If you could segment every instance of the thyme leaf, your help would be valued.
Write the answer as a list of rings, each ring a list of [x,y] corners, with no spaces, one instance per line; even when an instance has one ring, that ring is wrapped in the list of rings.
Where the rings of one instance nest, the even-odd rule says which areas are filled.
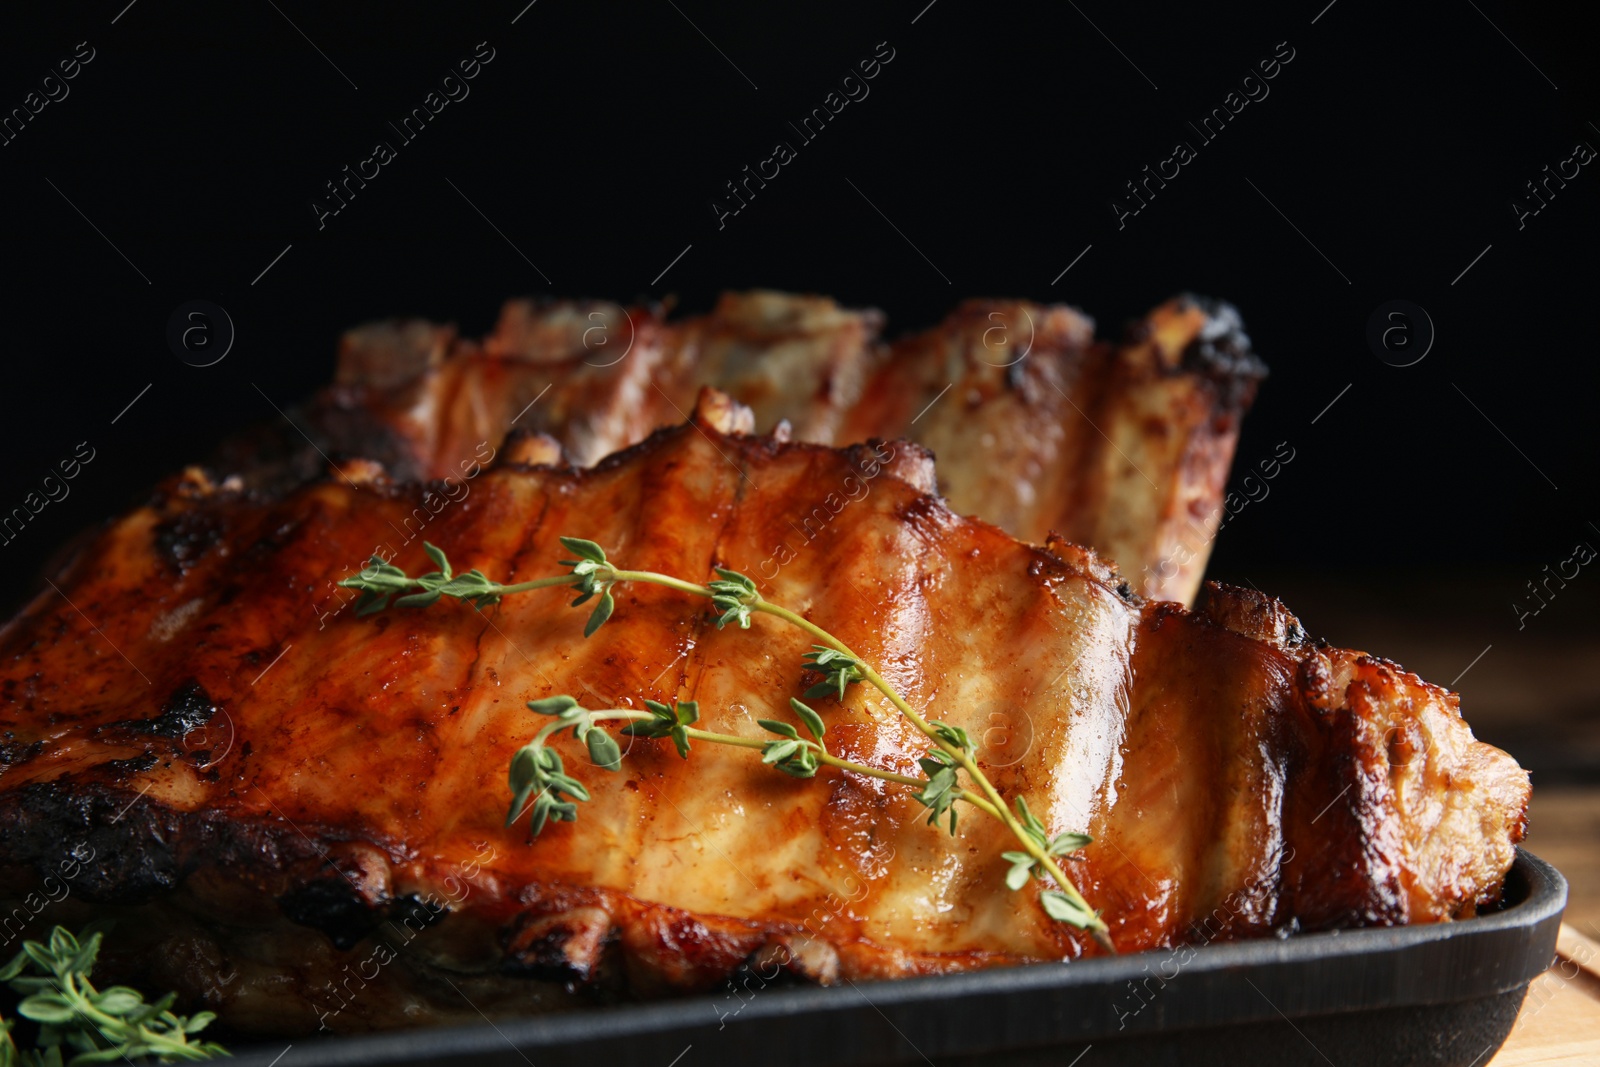
[[[653,717],[647,720],[631,722],[622,728],[622,732],[631,736],[647,738],[671,738],[681,758],[687,759],[690,751],[688,728],[698,721],[699,715],[698,703],[694,701],[680,701],[670,708],[662,703],[647,699],[643,702]]]
[[[932,749],[928,755],[918,761],[928,779],[926,785],[912,796],[929,809],[928,824],[937,826],[940,818],[948,813],[948,828],[952,837],[956,834],[958,818],[955,802],[959,797],[957,767],[949,756],[940,749]]]
[[[603,730],[596,728],[588,731],[585,740],[591,759],[598,765],[607,770],[616,771],[620,769],[622,758],[622,752],[614,739]]]
[[[737,621],[742,629],[748,629],[751,624],[751,615],[753,608],[761,599],[752,579],[738,572],[718,567],[714,569],[720,579],[707,583],[713,605],[723,613],[717,620],[718,630],[733,621]]]
[[[552,697],[527,702],[527,707],[539,715],[557,715],[579,706],[578,700],[568,695],[559,695]]]
[[[1092,836],[1079,832],[1066,832],[1047,838],[1045,828],[1028,807],[1025,798],[1018,796],[1016,800],[1016,806],[1019,819],[1028,836],[1044,851],[1052,857],[1065,856],[1086,846],[1094,840]]]
[[[789,701],[791,708],[802,721],[814,738],[821,740],[825,734],[826,728],[820,714],[797,699],[791,697]]]
[[[767,743],[763,748],[763,762],[774,766],[780,771],[792,777],[804,779],[814,777],[819,767],[818,750],[813,743],[802,740],[780,740]]]
[[[229,1055],[218,1043],[190,1039],[217,1018],[211,1011],[183,1017],[174,1013],[175,993],[147,1003],[139,991],[122,985],[98,990],[90,980],[104,936],[94,923],[76,935],[59,925],[53,929],[47,942],[25,941],[21,950],[0,971],[0,980],[21,997],[15,1013],[39,1025],[35,1049],[18,1050],[11,1033],[14,1020],[0,1018],[0,1064],[27,1067],[56,1067],[155,1057],[159,1062],[194,1061]]]
[[[1040,903],[1044,911],[1053,919],[1064,922],[1081,929],[1092,929],[1101,923],[1100,913],[1076,901],[1060,890],[1044,890],[1039,895]]]
[[[1007,851],[1000,855],[1012,864],[1005,878],[1005,883],[1010,890],[1015,891],[1020,890],[1027,882],[1031,874],[1036,873],[1037,860],[1027,852]]]
[[[586,638],[591,636],[611,617],[615,605],[613,597],[609,589],[601,592],[599,601],[586,622],[583,633]]]
[[[929,722],[937,738],[961,752],[970,755],[977,749],[968,733],[964,728],[937,721]]]
[[[558,541],[569,551],[579,556],[583,560],[597,564],[603,564],[607,562],[606,554],[601,546],[590,540],[561,536]],[[563,561],[564,565],[569,561]]]
[[[837,700],[843,701],[847,687],[866,679],[861,663],[850,655],[824,645],[814,645],[812,651],[803,655],[808,667],[823,674],[824,680],[808,689],[804,695],[807,699],[823,697],[835,692]]]

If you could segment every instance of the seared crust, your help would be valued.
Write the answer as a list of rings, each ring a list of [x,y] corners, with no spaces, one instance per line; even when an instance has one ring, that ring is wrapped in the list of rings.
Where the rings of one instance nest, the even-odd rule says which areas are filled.
[[[1070,307],[995,300],[968,301],[932,330],[880,345],[881,313],[844,309],[828,298],[758,292],[724,295],[709,315],[669,321],[661,308],[577,302],[512,300],[483,344],[458,339],[453,329],[410,320],[368,325],[349,332],[341,344],[335,384],[312,402],[305,419],[325,454],[377,458],[402,480],[453,476],[462,461],[497,448],[513,428],[545,434],[560,442],[570,462],[586,466],[686,417],[700,388],[713,385],[753,410],[756,428],[828,445],[907,437],[941,457],[941,489],[956,512],[976,515],[1036,544],[1054,532],[1115,558],[1143,596],[1189,602],[1197,591],[1217,526],[1240,420],[1265,372],[1230,305],[1191,297],[1173,299],[1129,327],[1123,344],[1097,342],[1091,321]],[[278,446],[297,460],[256,471],[255,484],[294,485],[321,462],[297,437]],[[226,453],[234,470],[261,441]]]
[[[1190,603],[1198,590],[1223,511],[1222,501],[1242,419],[1267,368],[1252,352],[1235,310],[1225,303],[1180,296],[1130,326],[1121,346],[1094,341],[1092,323],[1072,308],[1015,301],[968,301],[935,329],[896,343],[850,415],[840,440],[907,436],[931,448],[940,459],[940,487],[954,510],[993,522],[1023,540],[1040,543],[1053,533],[1118,562],[1132,587],[1146,597]]]
[[[686,763],[662,742],[634,741],[619,774],[604,773],[563,740],[568,765],[594,793],[575,824],[553,824],[535,841],[502,826],[509,756],[539,725],[524,701],[567,692],[594,706],[695,698],[709,729],[760,736],[754,721],[800,693],[805,634],[773,624],[717,631],[703,603],[655,586],[621,586],[614,618],[590,640],[559,590],[522,594],[482,614],[452,602],[357,619],[330,585],[385,545],[409,571],[424,565],[422,537],[501,581],[554,572],[560,534],[595,538],[623,565],[698,577],[731,566],[861,651],[915,704],[970,731],[999,790],[1026,798],[1053,831],[1084,828],[1096,837],[1072,871],[1123,951],[1281,930],[1448,920],[1495,899],[1522,830],[1528,777],[1506,754],[1472,739],[1452,695],[1367,655],[1315,645],[1275,600],[1215,585],[1199,612],[1140,599],[1093,553],[1058,540],[1037,548],[953,511],[895,474],[927,479],[927,456],[905,442],[842,450],[742,434],[739,409],[707,397],[694,424],[664,431],[590,469],[504,464],[456,486],[326,480],[271,499],[186,476],[113,526],[58,575],[49,590],[0,631],[0,880],[19,895],[83,845],[96,850],[71,899],[127,910],[140,952],[126,966],[221,1008],[237,1027],[278,1031],[394,1025],[459,1017],[463,993],[486,1011],[536,1010],[591,998],[713,988],[752,962],[814,980],[860,979],[1079,957],[1095,946],[1002,885],[1004,831],[970,815],[955,838],[931,828],[904,789],[825,770],[814,782],[793,782],[742,752],[700,744]],[[826,701],[829,745],[843,756],[912,774],[926,742],[856,686],[842,708]]]

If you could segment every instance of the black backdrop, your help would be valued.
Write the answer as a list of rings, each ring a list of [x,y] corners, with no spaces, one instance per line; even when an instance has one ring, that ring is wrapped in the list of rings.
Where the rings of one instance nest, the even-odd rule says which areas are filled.
[[[1600,546],[1595,506],[1593,258],[1600,165],[1587,165],[1520,224],[1511,204],[1584,142],[1600,148],[1592,35],[1572,11],[1487,0],[1390,5],[1366,0],[1249,5],[977,4],[964,0],[776,5],[664,0],[629,6],[517,0],[459,8],[244,0],[226,7],[173,0],[109,0],[39,13],[0,13],[0,108],[27,107],[29,92],[64,96],[10,129],[0,155],[6,345],[0,509],[10,510],[84,440],[96,458],[0,555],[7,596],[19,595],[66,535],[137,500],[158,477],[205,453],[219,437],[326,382],[339,330],[380,315],[425,315],[485,331],[504,297],[538,291],[616,299],[676,294],[684,310],[706,309],[720,289],[759,286],[819,292],[886,310],[892,332],[928,325],[967,295],[1013,295],[1078,304],[1107,330],[1185,288],[1234,300],[1273,373],[1245,427],[1243,466],[1289,442],[1297,458],[1221,538],[1216,572],[1426,567],[1467,575],[1489,562],[1536,574],[1585,538]],[[169,314],[196,297],[225,307],[238,332],[228,357],[206,369],[181,363],[164,340]],[[1437,336],[1423,361],[1403,368],[1380,359],[1365,339],[1369,316],[1394,298],[1425,308]],[[812,144],[790,130],[860,62],[888,48],[894,56]],[[390,129],[465,58],[494,55],[411,144]],[[784,139],[798,154],[739,214],[719,223],[711,202]],[[320,229],[313,201],[384,139],[397,156]],[[1198,152],[1141,212],[1119,221],[1111,204],[1183,139]],[[1212,143],[1190,129],[1263,61],[1292,53]],[[94,56],[66,83],[41,78],[89,48]]]

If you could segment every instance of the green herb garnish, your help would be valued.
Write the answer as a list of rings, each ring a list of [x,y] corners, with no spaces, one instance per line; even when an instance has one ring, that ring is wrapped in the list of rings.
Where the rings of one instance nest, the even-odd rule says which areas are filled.
[[[97,991],[89,977],[98,956],[103,936],[91,926],[76,936],[61,926],[55,926],[47,943],[25,941],[20,952],[0,970],[0,979],[23,998],[17,1006],[17,1014],[39,1025],[34,1049],[19,1050],[12,1037],[13,1020],[0,1019],[0,1067],[72,1067],[154,1057],[160,1063],[195,1061],[229,1055],[221,1045],[191,1039],[214,1020],[214,1012],[201,1012],[186,1018],[170,1011],[177,995],[170,993],[153,1003],[146,1003],[141,992],[120,985]]]
[[[806,699],[844,699],[849,686],[863,682],[879,690],[933,745],[919,762],[924,778],[906,776],[840,758],[827,751],[823,716],[806,704],[791,697],[788,706],[810,737],[783,719],[758,720],[775,739],[748,738],[697,729],[698,706],[684,701],[673,707],[645,699],[645,710],[621,708],[589,709],[565,694],[528,703],[531,710],[554,718],[513,756],[510,774],[511,802],[507,826],[527,816],[535,836],[551,821],[576,821],[577,804],[590,798],[586,788],[566,772],[560,756],[547,744],[567,729],[587,747],[592,761],[605,770],[619,770],[623,753],[601,723],[625,721],[621,733],[640,738],[671,738],[681,757],[689,758],[691,740],[760,750],[763,762],[795,778],[812,778],[823,765],[912,787],[912,796],[929,809],[929,824],[944,822],[953,836],[958,830],[957,804],[964,803],[1004,823],[1023,848],[1003,854],[1011,866],[1004,879],[1010,890],[1021,890],[1033,877],[1047,882],[1038,899],[1048,917],[1088,931],[1106,950],[1114,952],[1104,920],[1088,904],[1057,861],[1092,842],[1086,833],[1063,833],[1050,838],[1019,795],[1015,815],[975,761],[975,747],[965,729],[928,719],[911,706],[877,671],[830,633],[798,614],[762,598],[751,578],[734,571],[716,567],[716,579],[703,585],[656,572],[624,570],[611,563],[600,544],[563,536],[560,543],[577,558],[561,561],[571,572],[507,586],[492,581],[475,569],[455,578],[443,552],[429,543],[425,549],[439,570],[414,578],[378,557],[360,574],[339,584],[362,591],[358,615],[383,610],[397,593],[396,607],[427,607],[446,595],[483,609],[509,594],[562,585],[578,589],[574,607],[599,597],[583,631],[589,637],[614,614],[613,586],[627,581],[654,584],[712,600],[719,629],[733,622],[748,630],[755,614],[773,616],[808,633],[816,642],[798,669],[823,675],[804,695]]]

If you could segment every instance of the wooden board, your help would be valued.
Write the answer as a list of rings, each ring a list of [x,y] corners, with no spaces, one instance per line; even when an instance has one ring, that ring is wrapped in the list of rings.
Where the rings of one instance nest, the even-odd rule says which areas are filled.
[[[1499,1052],[1488,1063],[1490,1067],[1521,1067],[1525,1065],[1600,1065],[1600,943],[1565,924],[1560,931],[1556,959],[1551,968],[1532,983],[1511,1034]]]

